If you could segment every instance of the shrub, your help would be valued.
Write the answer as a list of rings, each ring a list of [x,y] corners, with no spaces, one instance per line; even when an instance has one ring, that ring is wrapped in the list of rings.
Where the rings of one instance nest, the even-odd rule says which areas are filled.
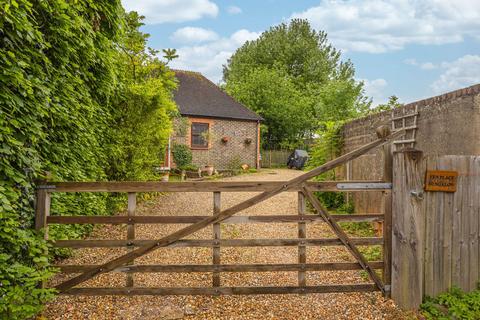
[[[184,169],[190,166],[192,161],[192,153],[190,149],[187,145],[179,144],[175,144],[172,149],[174,161],[177,166],[181,169]]]
[[[467,294],[457,287],[453,287],[447,292],[441,294],[435,298],[427,297],[424,300],[421,306],[421,312],[426,319],[430,320],[437,319],[441,320],[458,319],[480,319],[480,288],[477,289]]]

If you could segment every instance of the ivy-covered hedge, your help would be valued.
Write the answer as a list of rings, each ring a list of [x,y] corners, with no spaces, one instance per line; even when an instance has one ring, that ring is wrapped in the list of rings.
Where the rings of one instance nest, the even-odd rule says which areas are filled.
[[[0,319],[22,319],[31,317],[41,310],[42,304],[53,296],[54,291],[39,288],[38,283],[52,275],[49,265],[52,255],[47,254],[47,244],[32,229],[34,214],[34,194],[36,181],[46,179],[61,181],[116,180],[142,180],[155,178],[152,167],[160,163],[171,126],[171,114],[175,112],[175,106],[171,98],[171,91],[175,86],[173,75],[164,64],[155,57],[156,52],[147,53],[145,46],[147,36],[139,32],[141,17],[135,14],[126,15],[119,0],[83,0],[77,1],[55,0],[0,0],[0,87]],[[54,195],[51,214],[109,214],[109,202],[107,195],[95,194],[67,195]],[[53,239],[82,237],[92,226],[51,227],[50,234]]]

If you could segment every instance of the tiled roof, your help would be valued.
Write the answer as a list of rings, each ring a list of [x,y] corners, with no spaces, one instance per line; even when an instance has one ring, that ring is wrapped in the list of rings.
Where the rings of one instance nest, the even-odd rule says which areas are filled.
[[[264,119],[235,100],[216,85],[201,74],[196,72],[177,70],[173,70],[178,81],[178,88],[174,94],[174,99],[178,106],[181,115],[186,116],[195,116],[215,118],[220,118],[235,119],[253,121],[259,121]]]

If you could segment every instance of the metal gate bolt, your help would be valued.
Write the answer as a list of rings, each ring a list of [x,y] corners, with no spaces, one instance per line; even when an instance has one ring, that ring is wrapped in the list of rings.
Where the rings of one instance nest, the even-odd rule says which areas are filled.
[[[410,194],[420,200],[423,200],[424,196],[424,192],[422,191],[418,191],[412,190],[411,189]]]

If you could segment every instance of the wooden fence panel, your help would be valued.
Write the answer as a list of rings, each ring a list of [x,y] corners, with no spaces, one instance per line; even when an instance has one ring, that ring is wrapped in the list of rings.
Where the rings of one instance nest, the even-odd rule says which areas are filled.
[[[439,156],[428,156],[415,165],[407,158],[408,151],[395,154],[394,179],[393,261],[392,296],[403,309],[416,309],[424,296],[435,296],[456,285],[467,292],[475,289],[479,280],[480,248],[479,244],[480,226],[480,157],[455,155]],[[456,192],[422,192],[426,170],[445,170],[458,172],[457,188]],[[413,229],[412,225],[420,226],[420,233]]]
[[[285,150],[262,150],[261,153],[261,168],[265,168],[286,167],[287,165],[288,158],[292,152],[293,151]]]

